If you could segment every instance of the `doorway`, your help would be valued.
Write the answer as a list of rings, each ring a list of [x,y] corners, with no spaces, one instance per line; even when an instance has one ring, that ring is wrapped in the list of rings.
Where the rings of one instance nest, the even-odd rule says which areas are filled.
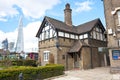
[[[77,53],[75,53],[73,54],[74,62],[74,68],[79,68],[79,57]]]

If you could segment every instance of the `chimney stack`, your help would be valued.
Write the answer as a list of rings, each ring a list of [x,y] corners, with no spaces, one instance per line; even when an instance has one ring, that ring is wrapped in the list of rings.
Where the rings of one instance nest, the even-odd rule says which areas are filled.
[[[68,2],[65,6],[64,13],[64,20],[67,25],[72,26],[72,16],[71,18],[72,9],[70,9],[70,4]]]

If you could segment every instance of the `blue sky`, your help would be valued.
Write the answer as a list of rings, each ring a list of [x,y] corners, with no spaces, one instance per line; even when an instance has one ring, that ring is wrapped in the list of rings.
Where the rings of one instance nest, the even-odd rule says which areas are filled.
[[[1,36],[0,41],[1,42],[7,37],[9,42],[13,41],[16,42],[17,35],[17,31],[19,19],[21,15],[23,16],[24,34],[25,50],[33,50],[33,48],[37,47],[37,40],[35,37],[35,36],[42,21],[44,17],[44,16],[48,16],[59,20],[64,21],[64,13],[63,11],[65,7],[65,4],[68,3],[70,4],[72,11],[72,17],[73,25],[79,25],[94,19],[99,18],[100,18],[104,26],[105,26],[104,11],[103,6],[103,2],[100,0],[20,0],[0,0],[0,38]]]

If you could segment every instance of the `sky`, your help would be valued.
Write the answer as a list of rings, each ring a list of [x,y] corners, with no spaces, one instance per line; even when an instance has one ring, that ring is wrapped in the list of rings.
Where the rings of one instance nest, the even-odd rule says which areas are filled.
[[[23,24],[24,44],[24,48],[25,52],[29,52],[34,51],[35,48],[38,48],[38,39],[35,37],[39,28],[44,17],[47,16],[51,17],[64,22],[64,14],[65,4],[68,3],[69,3],[72,10],[72,19],[73,25],[79,25],[89,21],[93,20],[97,18],[101,18],[100,19],[105,27],[104,9],[103,6],[103,2],[100,0],[0,0],[0,48],[3,48],[1,47],[1,43],[6,37],[8,40],[8,42],[15,42],[15,44],[17,40],[17,36],[18,32],[17,33],[19,21],[20,16],[23,16]]]

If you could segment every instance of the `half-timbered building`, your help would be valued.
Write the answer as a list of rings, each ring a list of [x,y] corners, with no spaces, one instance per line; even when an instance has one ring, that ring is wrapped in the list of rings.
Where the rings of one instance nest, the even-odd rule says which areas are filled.
[[[40,27],[36,36],[39,40],[39,61],[40,61],[42,66],[43,66],[49,63],[59,64],[63,64],[65,67],[65,69],[74,69],[72,68],[87,69],[102,66],[104,65],[104,58],[102,53],[101,55],[98,51],[98,48],[101,47],[106,47],[107,45],[106,37],[104,33],[105,31],[105,29],[100,20],[101,19],[96,19],[85,23],[77,26],[74,26],[72,23],[72,19],[71,14],[72,10],[70,9],[70,5],[67,3],[64,10],[64,14],[65,22],[61,21],[45,16]]]

